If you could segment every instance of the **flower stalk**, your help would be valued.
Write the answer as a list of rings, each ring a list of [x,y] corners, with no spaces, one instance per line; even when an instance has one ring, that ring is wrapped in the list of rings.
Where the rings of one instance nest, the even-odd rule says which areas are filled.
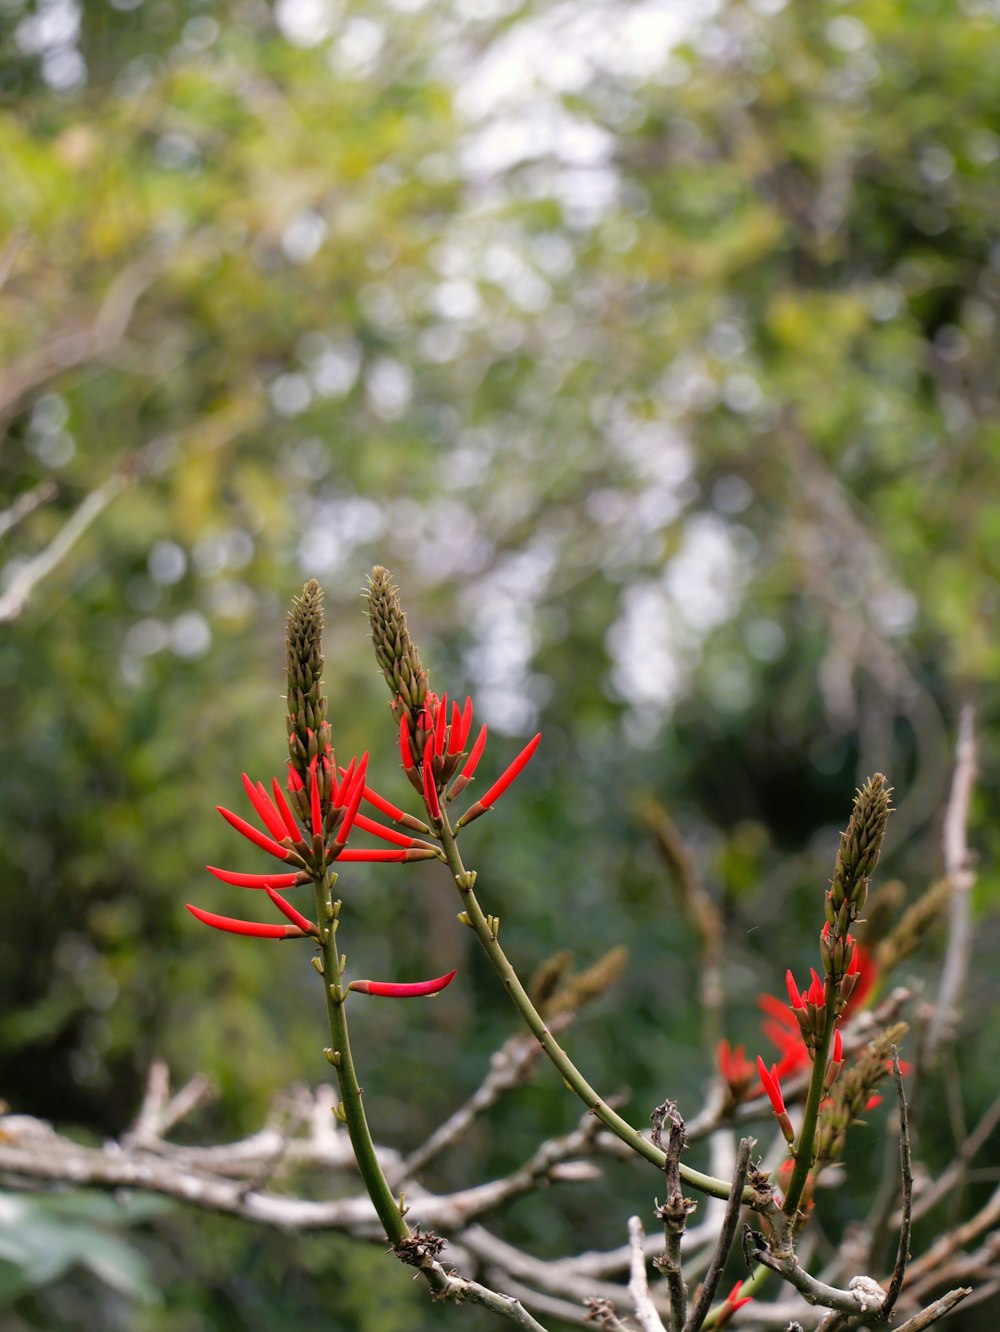
[[[318,920],[328,922],[320,931],[322,973],[331,1041],[329,1059],[336,1072],[341,1101],[334,1111],[338,1120],[346,1125],[363,1182],[390,1243],[397,1245],[410,1236],[401,1202],[392,1193],[380,1166],[363,1104],[363,1094],[357,1075],[350,1044],[345,1001],[348,993],[344,986],[342,961],[337,950],[337,934],[340,903],[333,900],[332,893],[335,878],[328,870],[314,886]]]

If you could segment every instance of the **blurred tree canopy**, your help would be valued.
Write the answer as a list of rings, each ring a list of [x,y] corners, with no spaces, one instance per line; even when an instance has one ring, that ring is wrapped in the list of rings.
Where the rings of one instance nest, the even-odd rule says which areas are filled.
[[[370,651],[359,593],[373,561],[392,569],[436,688],[475,696],[497,770],[536,723],[544,745],[517,792],[472,834],[485,900],[502,913],[508,951],[527,971],[564,945],[585,962],[618,940],[632,950],[627,975],[573,1038],[596,1084],[629,1087],[642,1114],[666,1093],[692,1109],[711,1066],[694,999],[693,937],[640,812],[651,797],[670,809],[728,923],[729,1034],[758,1041],[752,996],[777,983],[812,928],[856,781],[878,767],[897,787],[886,865],[915,897],[940,870],[939,827],[959,702],[974,700],[983,755],[975,821],[981,949],[995,939],[997,731],[1000,665],[1000,239],[1000,24],[988,0],[678,4],[486,0],[0,0],[0,391],[3,581],[0,587],[0,1048],[4,1095],[15,1108],[106,1133],[130,1121],[151,1056],[212,1075],[222,1092],[211,1129],[251,1127],[280,1086],[323,1077],[311,971],[287,950],[205,936],[182,903],[230,909],[201,866],[234,863],[233,838],[212,807],[239,801],[239,772],[276,773],[283,758],[282,631],[288,596],[313,575],[328,593],[327,679],[339,752],[369,750],[380,789],[402,798],[384,690]],[[409,1146],[468,1090],[514,1023],[432,870],[387,866],[343,876],[349,951],[364,975],[460,966],[460,982],[417,1015],[368,1008],[365,1035],[382,1060],[364,1072],[379,1133]],[[177,1214],[150,1258],[165,1287],[193,1233],[209,1236],[143,1327],[271,1327],[293,1270],[305,1328],[341,1289],[340,1326],[391,1330],[434,1318],[395,1271],[381,1312],[342,1292],[343,1250],[315,1239],[270,1250],[255,1279],[219,1275],[267,1245],[239,1228]],[[576,1111],[547,1076],[495,1114],[496,1133],[443,1167],[454,1183],[515,1159],[537,1131],[568,1125]],[[998,1030],[974,1019],[996,1000],[996,978],[979,972],[968,1018],[968,1113],[988,1096]],[[557,1248],[572,1228],[555,1201],[514,1209],[508,1231]],[[56,1286],[16,1305],[25,1327],[63,1316]],[[618,1242],[605,1202],[587,1242]]]

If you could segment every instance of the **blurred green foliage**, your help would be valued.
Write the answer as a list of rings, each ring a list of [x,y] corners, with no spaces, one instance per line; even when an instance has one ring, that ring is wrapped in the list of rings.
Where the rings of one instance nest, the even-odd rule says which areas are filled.
[[[630,1086],[635,1118],[669,1093],[691,1115],[711,1066],[695,1000],[695,940],[638,811],[651,794],[669,807],[726,919],[729,1034],[759,1044],[752,997],[807,961],[836,841],[858,778],[879,767],[898,788],[886,861],[915,897],[940,870],[939,831],[958,702],[975,700],[982,751],[976,818],[980,964],[994,939],[1000,576],[997,377],[1000,293],[1000,30],[990,5],[939,0],[719,5],[686,22],[651,5],[265,0],[0,0],[0,423],[0,496],[7,511],[49,481],[58,489],[2,534],[6,620],[0,633],[0,1089],[15,1109],[110,1133],[130,1122],[151,1057],[165,1055],[178,1078],[206,1070],[222,1092],[205,1136],[253,1128],[280,1087],[324,1075],[314,979],[300,951],[208,936],[182,909],[186,899],[235,915],[245,903],[201,871],[205,862],[256,869],[211,807],[240,805],[239,772],[276,773],[284,757],[281,670],[284,607],[305,576],[319,576],[328,596],[327,677],[339,754],[371,749],[373,777],[388,796],[406,796],[358,595],[371,562],[393,569],[435,687],[473,695],[494,736],[485,763],[497,772],[536,721],[545,743],[515,792],[468,834],[486,908],[501,912],[507,951],[526,973],[560,946],[587,962],[618,940],[632,950],[626,976],[569,1041],[598,1087]],[[514,1020],[459,925],[447,884],[426,865],[345,873],[345,945],[360,974],[411,976],[458,964],[457,984],[419,1012],[372,1004],[358,1014],[372,1121],[380,1139],[411,1147],[474,1086]],[[370,1256],[331,1240],[279,1240],[211,1219],[178,1215],[143,1241],[163,1301],[143,1327],[269,1328],[293,1285],[300,1326],[399,1329],[440,1322],[402,1272],[378,1266],[386,1308],[368,1308]],[[439,1167],[441,1186],[509,1167],[577,1114],[544,1071]],[[643,1207],[652,1182],[633,1172],[591,1208],[588,1234],[553,1195],[521,1204],[497,1227],[545,1249],[619,1242],[626,1207]],[[959,1058],[970,1120],[986,1101],[996,979],[977,969]],[[109,500],[22,606],[16,581],[102,486]],[[76,1326],[58,1285],[17,1304],[20,1326]],[[826,1203],[834,1226],[860,1210],[862,1185]],[[878,1127],[847,1161],[873,1179]],[[925,1111],[946,1137],[941,1095]]]

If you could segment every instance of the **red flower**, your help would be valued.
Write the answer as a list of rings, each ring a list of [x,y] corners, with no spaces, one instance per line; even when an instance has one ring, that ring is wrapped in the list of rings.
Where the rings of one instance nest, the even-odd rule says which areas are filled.
[[[279,891],[311,882],[330,860],[400,862],[439,855],[432,845],[388,828],[358,813],[361,800],[366,798],[378,808],[403,814],[365,785],[368,754],[340,771],[340,781],[330,758],[313,759],[309,774],[308,827],[295,817],[277,779],[272,782],[273,799],[262,782],[255,785],[244,772],[242,780],[247,795],[266,832],[226,808],[218,807],[225,820],[257,847],[297,867],[289,873],[249,874],[208,866],[209,871],[225,883],[264,891],[290,923],[275,926],[218,915],[187,904],[189,909],[203,923],[228,932],[267,938],[303,937],[317,934],[319,929],[281,896]],[[346,849],[345,843],[355,826],[394,843],[394,850]],[[289,774],[287,791],[295,794],[304,785],[292,769]]]
[[[757,1056],[757,1068],[761,1083],[770,1101],[776,1118],[786,1140],[789,1144],[794,1141],[794,1132],[785,1105],[778,1077],[776,1066],[772,1065],[771,1070],[768,1071],[761,1057]]]
[[[428,692],[414,724],[406,710],[401,708],[399,736],[400,757],[404,771],[413,786],[418,790],[433,821],[441,823],[441,798],[451,802],[472,781],[487,742],[487,727],[483,725],[466,759],[466,747],[472,729],[473,711],[471,699],[467,697],[461,709],[453,700],[449,709],[448,697]],[[481,797],[457,821],[456,830],[485,813],[516,779],[533,756],[541,737],[536,735]]]
[[[730,1094],[734,1101],[740,1100],[753,1081],[754,1068],[745,1055],[745,1046],[741,1045],[732,1049],[728,1040],[719,1040],[717,1048],[717,1059],[720,1075],[727,1086]]]
[[[752,1300],[752,1296],[739,1297],[739,1292],[742,1286],[742,1282],[738,1280],[716,1313],[715,1327],[723,1327],[738,1309]]]
[[[448,986],[455,977],[457,971],[453,970],[445,975],[427,981],[411,983],[380,982],[363,979],[350,982],[348,989],[366,994],[398,998],[421,997],[435,995]]]

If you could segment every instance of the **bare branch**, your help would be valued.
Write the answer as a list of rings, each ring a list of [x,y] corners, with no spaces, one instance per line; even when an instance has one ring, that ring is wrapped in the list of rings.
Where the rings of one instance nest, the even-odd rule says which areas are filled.
[[[871,1318],[879,1316],[886,1300],[886,1293],[878,1282],[868,1276],[854,1276],[846,1289],[839,1289],[823,1282],[806,1271],[791,1250],[778,1253],[771,1250],[763,1236],[750,1230],[757,1262],[781,1275],[801,1292],[808,1303],[851,1314],[862,1314]]]
[[[966,980],[972,944],[971,890],[975,881],[967,838],[969,807],[977,770],[974,712],[972,704],[965,704],[960,712],[955,768],[943,825],[943,846],[945,870],[952,884],[948,942],[939,991],[927,1038],[927,1053],[932,1055],[944,1037],[954,1026]]]
[[[652,1142],[665,1151],[666,1202],[661,1206],[657,1204],[656,1215],[664,1223],[665,1245],[663,1255],[653,1262],[665,1278],[670,1299],[672,1332],[683,1332],[686,1320],[686,1306],[687,1294],[681,1271],[681,1243],[689,1213],[696,1205],[683,1195],[680,1172],[680,1156],[686,1141],[683,1120],[674,1102],[669,1100],[658,1106],[651,1117],[653,1122]],[[662,1130],[665,1123],[670,1124],[665,1148],[662,1139]]]
[[[8,238],[0,254],[0,291],[5,286],[16,264],[18,258],[26,242],[28,233],[27,228],[22,225],[16,227]]]
[[[959,1303],[972,1293],[970,1288],[957,1288],[939,1299],[916,1315],[897,1327],[894,1332],[921,1332],[942,1318],[948,1313]]]
[[[632,1254],[630,1273],[629,1290],[633,1301],[636,1318],[644,1332],[666,1332],[664,1325],[650,1297],[646,1269],[646,1263],[644,1247],[644,1232],[641,1221],[637,1215],[628,1220],[628,1231]]]
[[[23,611],[36,585],[56,567],[105,508],[122,492],[128,482],[124,473],[119,472],[111,476],[100,486],[88,494],[45,549],[18,569],[0,600],[0,622],[16,619]]]
[[[46,480],[21,494],[10,507],[0,513],[0,537],[3,536],[39,506],[55,497],[59,489],[53,480]]]
[[[123,1142],[130,1147],[141,1146],[154,1147],[169,1133],[171,1129],[214,1095],[214,1090],[209,1080],[201,1075],[196,1075],[175,1094],[170,1096],[169,1071],[165,1061],[157,1060],[150,1067],[145,1095],[135,1125]]]
[[[985,1113],[977,1126],[961,1145],[956,1160],[951,1163],[925,1192],[920,1194],[913,1210],[914,1219],[918,1219],[927,1213],[943,1198],[949,1195],[958,1184],[974,1157],[992,1134],[1000,1120],[1000,1095],[998,1095]]]
[[[733,1243],[741,1209],[742,1192],[749,1169],[751,1153],[755,1144],[753,1138],[743,1138],[740,1144],[731,1192],[727,1201],[725,1214],[718,1240],[700,1290],[692,1307],[685,1328],[685,1332],[697,1332],[705,1318],[713,1300]]]
[[[125,267],[111,283],[91,321],[57,331],[41,346],[25,354],[0,375],[0,422],[16,409],[26,396],[65,370],[102,357],[112,350],[125,335],[139,299],[162,271],[164,259],[158,255],[144,257]]]
[[[488,1073],[475,1093],[460,1107],[419,1147],[404,1160],[401,1177],[404,1181],[418,1174],[427,1164],[455,1141],[471,1124],[475,1119],[493,1105],[504,1092],[527,1081],[542,1052],[533,1035],[519,1033],[508,1040],[491,1058]]]
[[[887,1291],[882,1317],[888,1319],[895,1305],[902,1287],[910,1254],[910,1241],[912,1222],[912,1165],[906,1102],[899,1061],[898,1048],[894,1045],[892,1049],[892,1068],[896,1089],[900,1121],[900,1142],[899,1146],[902,1193],[901,1221],[896,1261]]]

